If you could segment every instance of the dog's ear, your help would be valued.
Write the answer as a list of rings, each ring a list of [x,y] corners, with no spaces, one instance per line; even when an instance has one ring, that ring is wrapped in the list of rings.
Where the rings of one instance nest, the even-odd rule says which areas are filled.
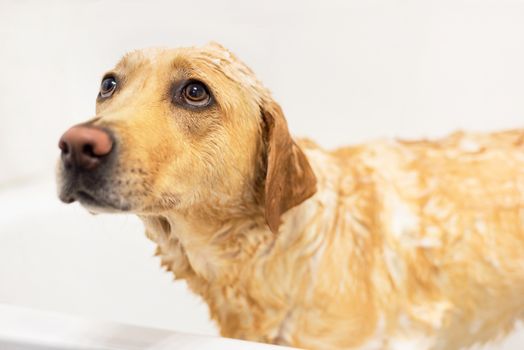
[[[316,177],[305,155],[299,147],[293,140],[288,130],[287,123],[280,106],[275,101],[262,102],[261,110],[266,128],[267,160],[267,168],[264,191],[265,195],[265,219],[272,232],[277,233],[279,228],[281,215],[288,210],[312,196],[316,191]]]

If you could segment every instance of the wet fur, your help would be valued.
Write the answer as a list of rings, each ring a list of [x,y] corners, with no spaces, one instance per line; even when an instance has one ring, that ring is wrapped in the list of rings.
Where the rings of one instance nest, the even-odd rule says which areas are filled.
[[[316,349],[455,349],[490,340],[510,330],[524,311],[524,131],[518,130],[488,134],[457,133],[437,142],[378,141],[328,152],[309,140],[292,140],[280,108],[250,70],[234,56],[216,43],[204,47],[137,51],[126,56],[115,69],[124,79],[113,99],[97,103],[97,119],[91,123],[113,130],[119,145],[118,161],[105,184],[107,194],[123,203],[143,219],[148,237],[158,244],[157,253],[164,267],[202,296],[223,336]],[[189,75],[207,83],[215,94],[216,105],[201,113],[173,106],[167,92],[172,81]]]

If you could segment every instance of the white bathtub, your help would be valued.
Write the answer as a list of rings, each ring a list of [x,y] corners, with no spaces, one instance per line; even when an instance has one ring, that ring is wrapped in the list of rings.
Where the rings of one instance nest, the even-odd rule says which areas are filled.
[[[109,322],[93,321],[56,313],[38,311],[34,310],[0,304],[0,350],[94,350],[103,349],[126,350],[195,350],[199,349],[206,350],[241,350],[245,349],[254,350],[282,350],[290,348],[242,341],[210,336],[200,336],[173,332],[165,330],[147,328]]]
[[[45,325],[63,325],[64,332],[52,332],[51,350],[60,343],[63,348],[81,348],[79,339],[101,341],[101,348],[110,348],[103,340],[132,338],[130,343],[123,343],[119,349],[132,349],[145,348],[135,345],[147,343],[150,349],[159,349],[166,344],[176,344],[178,350],[188,338],[192,349],[204,348],[219,349],[222,339],[216,337],[217,329],[209,320],[207,307],[199,298],[189,292],[184,282],[172,282],[172,275],[160,269],[158,258],[153,257],[154,245],[146,239],[140,221],[133,216],[115,215],[91,215],[77,205],[63,205],[56,198],[53,178],[48,178],[28,184],[0,188],[0,303],[4,304],[0,308],[0,349],[46,349]],[[524,350],[524,331],[519,329],[502,342],[478,349]],[[117,324],[82,319],[105,320],[151,328],[134,328]],[[193,337],[154,329],[162,329],[204,336]],[[54,314],[56,312],[74,315],[80,319]],[[229,340],[225,340],[228,349],[234,349]],[[238,348],[245,348],[247,343],[239,342]],[[24,308],[9,307],[5,304],[23,306]],[[53,311],[52,314],[35,310]]]

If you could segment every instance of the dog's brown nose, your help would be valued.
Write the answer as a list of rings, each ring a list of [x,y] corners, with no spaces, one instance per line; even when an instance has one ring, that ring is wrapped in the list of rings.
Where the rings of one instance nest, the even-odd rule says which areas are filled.
[[[79,125],[71,128],[63,134],[59,142],[59,147],[62,152],[62,157],[65,167],[75,166],[87,170],[91,170],[97,167],[100,163],[101,158],[107,155],[111,152],[113,145],[110,135],[105,131],[99,128],[91,126]]]

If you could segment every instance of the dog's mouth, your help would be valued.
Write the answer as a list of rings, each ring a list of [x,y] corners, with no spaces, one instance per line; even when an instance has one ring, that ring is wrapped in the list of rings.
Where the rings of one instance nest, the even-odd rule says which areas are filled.
[[[131,210],[131,201],[130,192],[121,186],[122,180],[112,175],[115,170],[115,157],[108,158],[94,169],[85,169],[76,164],[71,165],[64,161],[64,156],[63,154],[58,164],[57,175],[58,195],[61,201],[67,204],[77,202],[90,211],[98,213],[107,212],[127,212]]]
[[[87,209],[92,212],[126,212],[132,208],[126,200],[112,190],[104,190],[102,187],[95,190],[90,190],[80,186],[76,186],[66,185],[61,188],[59,195],[61,201],[68,204],[76,201],[78,202]]]
[[[81,190],[76,192],[76,197],[78,201],[82,204],[84,204],[92,206],[102,206],[102,205],[101,201],[88,192],[84,190]]]

